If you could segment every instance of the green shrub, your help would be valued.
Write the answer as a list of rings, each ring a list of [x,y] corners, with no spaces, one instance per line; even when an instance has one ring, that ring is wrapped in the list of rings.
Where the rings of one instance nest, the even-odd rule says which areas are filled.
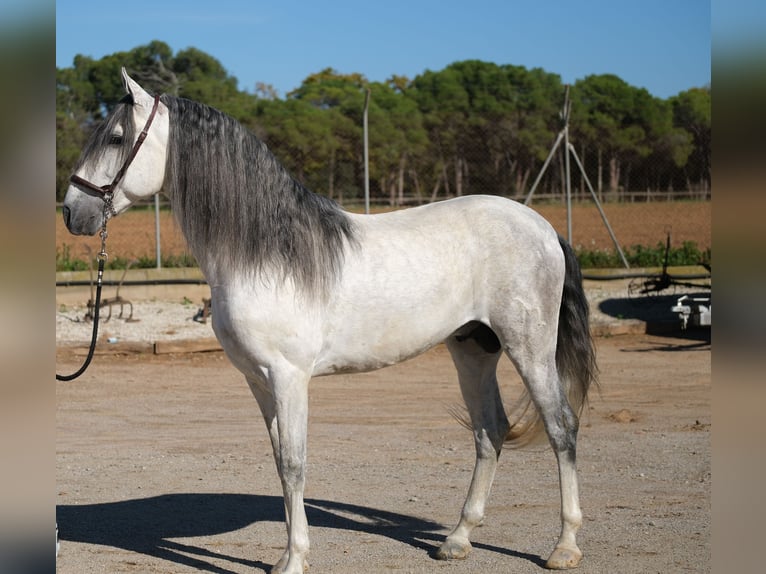
[[[80,271],[89,269],[87,261],[79,259],[73,259],[71,256],[71,252],[68,245],[64,244],[61,250],[57,249],[56,252],[56,271]]]
[[[72,258],[70,249],[68,245],[64,244],[61,250],[57,249],[56,254],[56,271],[81,271],[90,269],[87,259],[83,258],[79,259]],[[156,268],[156,257],[142,256],[133,260],[120,256],[111,256],[106,260],[105,269],[125,269],[130,262],[130,268],[142,269],[151,268]],[[161,260],[161,267],[166,268],[198,267],[198,265],[194,257],[188,253],[181,255],[173,255],[163,256]],[[94,269],[98,266],[94,258],[92,265]]]
[[[666,253],[666,246],[664,242],[658,242],[655,247],[649,247],[638,245],[622,249],[625,257],[631,267],[662,267],[665,261]],[[668,265],[673,266],[698,265],[702,263],[709,264],[711,260],[711,252],[709,248],[703,251],[699,249],[695,242],[686,241],[679,247],[671,247],[667,255]],[[585,269],[592,268],[617,268],[624,266],[617,250],[589,250],[576,247],[575,252],[581,267]]]
[[[665,242],[658,242],[655,247],[635,245],[622,250],[631,267],[661,267],[665,259]],[[574,250],[582,269],[607,268],[621,268],[623,264],[618,252],[614,250],[589,250],[579,247]],[[711,260],[711,252],[709,248],[703,251],[699,249],[695,242],[686,241],[679,247],[671,247],[668,256],[668,264],[673,266],[709,264]],[[87,260],[72,258],[69,246],[65,244],[62,249],[56,251],[56,271],[80,271],[89,269]],[[191,254],[163,256],[161,262],[163,268],[198,267],[197,262]],[[133,260],[131,268],[156,268],[156,257],[143,256]],[[125,269],[131,260],[117,256],[107,259],[105,269]]]

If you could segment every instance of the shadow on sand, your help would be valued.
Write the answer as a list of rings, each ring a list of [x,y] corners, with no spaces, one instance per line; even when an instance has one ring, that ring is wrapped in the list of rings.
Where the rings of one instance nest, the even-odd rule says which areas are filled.
[[[206,572],[225,574],[232,571],[215,564],[224,560],[268,573],[272,565],[210,551],[200,546],[178,542],[177,539],[224,534],[263,521],[280,523],[285,519],[282,497],[253,495],[208,493],[204,494],[173,494],[108,503],[57,506],[57,515],[60,540],[108,546],[163,559],[173,563]],[[445,535],[445,526],[429,520],[372,508],[324,500],[306,499],[305,504],[310,526],[363,532],[383,536],[424,551],[432,557]],[[544,564],[542,557],[478,543],[475,547],[527,560],[539,566]]]

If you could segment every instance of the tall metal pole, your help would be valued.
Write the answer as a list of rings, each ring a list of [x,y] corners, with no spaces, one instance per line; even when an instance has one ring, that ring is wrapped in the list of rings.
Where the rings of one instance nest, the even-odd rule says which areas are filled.
[[[562,130],[558,135],[556,140],[550,151],[548,156],[545,161],[542,168],[532,186],[524,202],[527,206],[531,201],[533,195],[547,168],[550,162],[558,148],[564,136],[564,132]]]
[[[570,146],[568,134],[568,128],[570,107],[569,96],[569,85],[566,85],[564,108],[563,107],[564,121],[564,125],[565,173],[566,202],[567,208],[567,240],[572,245],[572,213],[571,190],[570,163],[569,150]]]
[[[369,87],[366,91],[363,115],[363,129],[364,151],[364,179],[365,207],[365,214],[370,214],[369,169],[369,156],[368,133],[368,110],[371,91],[370,91]]]
[[[544,164],[524,201],[525,206],[529,204],[536,189],[552,158],[563,140],[564,144],[565,164],[565,180],[567,215],[567,241],[572,244],[572,221],[571,196],[570,152],[572,154],[584,180],[588,187],[606,228],[625,267],[630,268],[627,260],[611,227],[594,190],[588,178],[585,170],[573,146],[569,141],[568,132],[568,125],[571,108],[571,102],[569,98],[569,85],[566,85],[565,100],[561,113],[561,117],[564,125],[557,137]]]
[[[161,270],[161,249],[160,226],[160,207],[159,194],[155,194],[154,198],[155,208],[155,227],[156,249],[156,268]]]

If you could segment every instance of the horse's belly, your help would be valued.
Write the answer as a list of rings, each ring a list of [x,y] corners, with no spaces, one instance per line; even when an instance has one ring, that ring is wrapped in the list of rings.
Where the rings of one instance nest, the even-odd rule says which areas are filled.
[[[352,339],[339,339],[332,341],[317,359],[313,372],[316,376],[340,373],[371,371],[402,362],[424,352],[443,341],[455,329],[449,329],[432,333],[428,336],[409,332],[405,326],[399,331],[388,331],[360,330],[359,336]]]
[[[395,290],[347,299],[343,308],[336,308],[324,328],[322,346],[314,368],[316,375],[343,372],[359,372],[372,370],[398,363],[418,355],[440,343],[462,325],[471,320],[480,319],[480,313],[468,288],[462,288],[454,283],[441,285],[438,289],[420,291],[414,285],[408,290],[400,292]]]

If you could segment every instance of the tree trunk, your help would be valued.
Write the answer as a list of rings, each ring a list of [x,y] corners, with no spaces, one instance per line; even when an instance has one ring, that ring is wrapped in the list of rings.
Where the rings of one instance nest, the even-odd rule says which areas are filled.
[[[444,170],[437,176],[436,180],[429,202],[432,203],[435,201],[438,195],[442,180],[443,180],[445,171]]]
[[[531,171],[528,169],[524,170],[520,170],[517,176],[517,189],[521,191],[526,189],[526,186],[528,182]]]
[[[581,200],[587,199],[587,193],[585,179],[585,174],[580,173],[580,177],[579,194]],[[585,156],[586,154],[586,149],[584,145],[582,145],[579,159],[584,168],[585,165],[587,165]]]
[[[603,201],[603,160],[602,153],[601,149],[598,150],[597,159],[598,170],[597,173],[597,190],[600,201]]]
[[[422,195],[418,175],[417,171],[414,169],[409,169],[409,175],[412,180],[417,204],[422,204]]]
[[[447,167],[445,163],[442,163],[442,178],[445,189],[445,193],[448,198],[451,194],[449,182],[449,178],[447,172]]]
[[[463,182],[462,161],[463,161],[460,157],[456,156],[454,161],[455,179],[455,195],[459,197],[462,195],[463,187]]]
[[[609,161],[609,191],[618,191],[619,187],[620,173],[620,165],[616,157],[612,156]]]
[[[400,160],[398,176],[398,197],[399,205],[404,205],[404,178],[406,166],[407,161],[406,154],[403,154]]]
[[[328,183],[328,195],[330,199],[334,199],[334,190],[335,168],[335,149],[333,148],[330,154],[329,164]]]

